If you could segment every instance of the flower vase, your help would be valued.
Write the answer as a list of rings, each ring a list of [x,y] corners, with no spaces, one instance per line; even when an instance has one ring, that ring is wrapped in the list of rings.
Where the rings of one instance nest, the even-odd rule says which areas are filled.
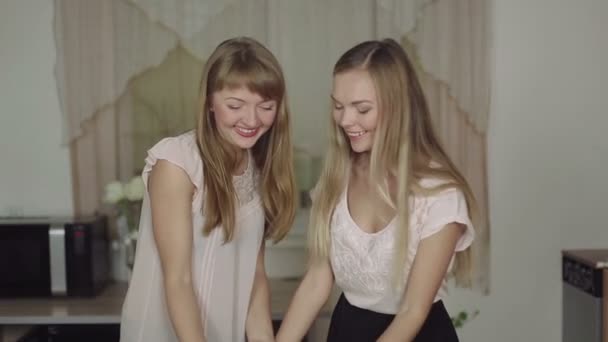
[[[125,206],[125,210],[127,218],[127,228],[125,236],[123,240],[125,248],[126,254],[125,262],[129,270],[129,275],[133,269],[135,260],[137,242],[138,238],[139,218],[142,202],[140,201],[131,201]]]
[[[124,215],[120,215],[115,219],[116,229],[116,235],[115,239],[112,243],[112,275],[114,280],[124,282],[130,280],[130,273],[129,264],[127,261],[127,254],[128,256],[127,248],[125,241],[128,236],[128,226],[127,219]]]
[[[136,247],[137,243],[137,238],[130,236],[128,236],[125,240],[124,247],[125,245],[125,253],[126,251],[125,257],[126,265],[129,270],[129,274],[132,272],[135,260]]]
[[[114,279],[118,281],[128,281],[134,264],[138,232],[138,223],[141,212],[141,207],[145,191],[145,187],[141,176],[135,176],[125,184],[120,181],[113,181],[107,184],[105,188],[104,202],[111,205],[116,217],[116,231],[112,245],[112,274]]]

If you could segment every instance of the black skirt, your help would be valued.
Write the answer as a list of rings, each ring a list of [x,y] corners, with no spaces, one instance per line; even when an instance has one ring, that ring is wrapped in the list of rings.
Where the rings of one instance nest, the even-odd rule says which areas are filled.
[[[333,312],[330,325],[327,342],[375,342],[389,326],[395,316],[393,315],[380,313],[356,307],[350,304],[343,294],[342,294]],[[414,342],[458,342],[458,338],[450,317],[442,301],[439,301],[433,304],[426,320],[416,337]]]

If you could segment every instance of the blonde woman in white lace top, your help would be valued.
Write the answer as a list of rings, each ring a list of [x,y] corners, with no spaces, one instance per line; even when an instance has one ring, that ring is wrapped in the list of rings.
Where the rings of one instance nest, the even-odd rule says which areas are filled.
[[[148,151],[143,176],[147,190],[143,204],[134,270],[123,309],[121,324],[121,342],[135,342],[268,341],[274,340],[269,305],[269,291],[264,265],[264,239],[281,240],[293,223],[295,195],[292,165],[292,149],[284,78],[278,62],[265,47],[250,38],[236,38],[221,43],[209,58],[203,71],[200,94],[200,109],[196,130],[162,140]]]
[[[278,342],[300,341],[329,295],[334,282],[344,292],[333,313],[328,338],[330,342],[410,341],[449,342],[459,340],[442,301],[446,293],[446,280],[451,270],[459,283],[466,283],[469,276],[470,246],[475,236],[471,219],[474,200],[468,185],[444,151],[434,133],[428,108],[414,69],[402,47],[392,40],[362,42],[345,53],[335,65],[331,98],[333,103],[331,138],[324,169],[314,192],[310,229],[311,265],[298,289],[277,337]]]

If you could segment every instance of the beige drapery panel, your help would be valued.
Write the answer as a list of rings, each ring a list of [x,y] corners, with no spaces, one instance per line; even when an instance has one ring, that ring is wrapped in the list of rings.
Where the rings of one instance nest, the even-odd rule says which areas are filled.
[[[195,100],[203,57],[220,41],[232,36],[246,34],[264,38],[266,30],[265,9],[245,0],[223,1],[183,1],[109,0],[105,1],[85,0],[55,0],[55,33],[57,49],[56,77],[64,116],[64,142],[70,144],[74,190],[74,207],[77,214],[90,214],[100,208],[104,185],[116,179],[127,180],[140,168],[144,155],[133,152],[144,144],[148,147],[163,134],[176,134],[185,129],[193,122]],[[152,113],[161,114],[160,120],[154,120]],[[149,89],[150,80],[155,81],[155,89]],[[141,112],[147,112],[148,118],[141,118]]]
[[[376,29],[379,36],[398,37],[414,59],[425,91],[438,133],[442,140],[448,153],[469,182],[477,200],[480,217],[476,227],[477,239],[473,249],[475,266],[474,287],[484,293],[489,292],[490,235],[489,222],[486,136],[490,103],[490,31],[489,0],[435,0],[387,1],[379,0],[377,12],[378,19]]]

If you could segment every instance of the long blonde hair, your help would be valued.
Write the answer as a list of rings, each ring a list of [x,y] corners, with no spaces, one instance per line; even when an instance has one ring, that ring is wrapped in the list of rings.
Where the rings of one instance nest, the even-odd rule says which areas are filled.
[[[256,166],[261,172],[259,185],[265,214],[265,237],[278,241],[284,237],[291,227],[295,214],[295,185],[293,165],[293,154],[285,80],[279,63],[270,51],[254,39],[242,37],[227,40],[220,44],[210,56],[204,67],[200,88],[200,108],[196,131],[197,142],[204,165],[203,170],[205,193],[202,209],[206,217],[203,233],[208,235],[212,230],[221,225],[227,242],[233,240],[235,228],[235,214],[237,198],[231,178],[237,165],[238,148],[227,142],[220,134],[217,129],[214,116],[210,111],[212,94],[225,88],[236,88],[244,86],[265,99],[277,101],[277,114],[274,122],[268,132],[261,136],[252,149],[252,155]]]
[[[379,103],[379,119],[370,156],[370,180],[377,185],[377,192],[385,202],[397,211],[397,221],[399,226],[394,267],[395,281],[397,285],[403,274],[407,257],[410,206],[409,197],[415,195],[430,195],[449,188],[458,188],[464,193],[469,209],[469,216],[475,219],[475,201],[470,187],[443,149],[433,129],[427,103],[414,69],[404,49],[391,38],[380,41],[369,41],[358,44],[342,55],[334,67],[334,75],[354,70],[367,70],[374,83]],[[329,255],[331,218],[351,172],[351,159],[353,155],[345,132],[331,119],[330,144],[322,172],[313,197],[309,234],[312,261],[326,259]],[[471,273],[471,253],[469,249],[457,254],[453,272],[459,285],[470,285]],[[441,185],[431,188],[420,186],[421,179],[429,177],[442,180]],[[397,184],[396,204],[390,195],[388,185],[388,177],[395,177]]]

